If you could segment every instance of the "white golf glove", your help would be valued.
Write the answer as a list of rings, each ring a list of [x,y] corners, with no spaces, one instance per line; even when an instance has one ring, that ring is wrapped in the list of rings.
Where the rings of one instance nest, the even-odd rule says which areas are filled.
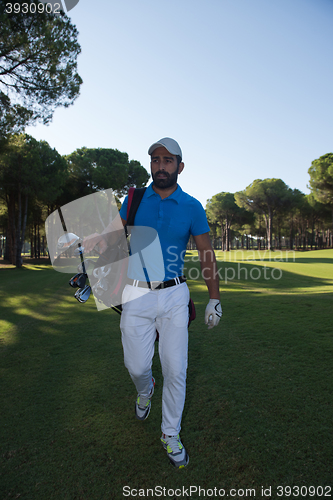
[[[205,324],[207,324],[209,329],[213,328],[213,327],[218,325],[219,322],[222,315],[222,309],[220,301],[217,299],[210,299],[205,311]]]

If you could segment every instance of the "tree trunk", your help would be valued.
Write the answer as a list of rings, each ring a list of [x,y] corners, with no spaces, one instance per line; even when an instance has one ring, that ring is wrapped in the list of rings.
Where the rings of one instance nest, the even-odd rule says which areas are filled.
[[[281,250],[282,250],[282,244],[281,231],[281,227],[279,224],[278,233],[278,249]]]
[[[272,224],[273,216],[271,212],[269,209],[268,214],[264,213],[264,216],[266,228],[267,247],[267,251],[268,249],[270,251],[272,247]]]
[[[40,255],[41,251],[40,253],[41,248],[40,233],[39,228],[39,224],[38,222],[37,230],[38,234],[37,232],[38,249],[37,251],[38,255],[38,259],[40,259]]]
[[[221,223],[221,241],[222,251],[225,251],[225,230],[224,225],[222,220]]]
[[[22,256],[21,258],[22,242],[20,237],[21,235],[22,213],[22,203],[20,186],[19,185],[18,198],[18,208],[16,232],[16,245],[15,264],[17,268],[23,267],[22,266]]]
[[[16,256],[15,263],[18,268],[22,267],[23,261],[22,255],[22,251],[25,239],[25,234],[27,217],[28,205],[28,195],[25,196],[24,211],[22,219],[22,195],[20,190],[18,196],[18,218],[16,232]]]
[[[33,234],[31,230],[30,231],[30,257],[33,258]]]
[[[290,237],[289,245],[289,249],[292,250],[293,250],[294,246],[294,232],[293,215],[291,218],[290,231],[289,239]]]
[[[273,222],[273,215],[271,211],[269,211],[268,218],[268,250],[271,250],[272,248],[272,240]]]
[[[24,214],[22,232],[22,244],[23,246],[25,241],[26,227],[27,222],[28,206],[28,195],[26,195],[25,200]]]
[[[34,258],[37,258],[37,237],[36,224],[34,224]]]
[[[8,224],[7,227],[6,232],[4,232],[5,239],[4,248],[4,254],[3,256],[4,260],[9,260],[8,257],[7,243],[8,241]]]
[[[9,195],[7,199],[8,219],[7,235],[6,242],[6,258],[10,263],[15,265],[16,247],[16,235],[15,212],[15,199],[13,195]]]
[[[225,231],[226,229],[226,251],[229,251],[230,249],[230,240],[229,242],[230,232],[228,216],[226,216]]]

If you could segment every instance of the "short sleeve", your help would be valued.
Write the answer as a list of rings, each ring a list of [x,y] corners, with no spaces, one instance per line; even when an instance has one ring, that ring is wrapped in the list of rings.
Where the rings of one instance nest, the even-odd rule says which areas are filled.
[[[191,231],[191,235],[195,236],[206,233],[210,231],[210,227],[209,227],[205,211],[203,207],[199,201],[193,198],[192,214]]]
[[[127,218],[127,210],[128,200],[128,196],[126,196],[123,202],[119,213],[120,213],[121,218],[125,220],[126,222]]]

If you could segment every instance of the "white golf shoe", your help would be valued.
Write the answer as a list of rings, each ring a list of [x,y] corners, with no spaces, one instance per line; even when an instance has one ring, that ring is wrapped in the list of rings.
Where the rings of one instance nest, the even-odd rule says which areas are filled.
[[[167,454],[171,464],[177,468],[183,468],[187,465],[189,461],[189,457],[187,452],[180,439],[179,434],[175,436],[167,436],[164,434],[162,434],[161,441],[165,450],[167,451]]]
[[[137,419],[141,420],[145,420],[149,415],[151,407],[151,398],[154,392],[155,380],[153,376],[152,379],[153,385],[149,395],[147,396],[139,394],[138,393],[137,399],[135,403],[135,414]]]

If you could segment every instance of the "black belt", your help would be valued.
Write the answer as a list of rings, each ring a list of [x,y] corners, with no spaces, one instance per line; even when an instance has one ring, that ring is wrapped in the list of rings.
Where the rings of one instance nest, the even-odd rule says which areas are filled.
[[[186,277],[184,276],[180,276],[170,280],[162,282],[156,281],[149,282],[143,281],[134,280],[130,280],[130,285],[138,287],[149,288],[153,290],[157,290],[166,288],[170,287],[186,282]]]

